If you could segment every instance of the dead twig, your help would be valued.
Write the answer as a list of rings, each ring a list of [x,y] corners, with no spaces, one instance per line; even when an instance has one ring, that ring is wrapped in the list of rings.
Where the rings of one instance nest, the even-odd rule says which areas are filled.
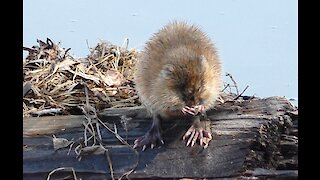
[[[229,84],[225,85],[225,87],[220,91],[222,92],[226,91],[224,90],[226,89],[231,85]]]
[[[39,116],[46,115],[53,115],[62,113],[62,109],[60,108],[52,108],[48,109],[44,109],[39,111],[33,112],[31,112],[31,114]]]
[[[230,73],[226,73],[226,77],[227,75],[231,80],[233,82],[234,86],[236,89],[237,95],[239,95],[239,93],[236,81],[235,81]]]
[[[236,100],[240,97],[242,96],[242,95],[246,90],[249,86],[247,85],[245,89],[235,98],[233,99]]]
[[[48,180],[50,180],[52,174],[56,173],[58,171],[70,171],[71,170],[73,175],[73,179],[76,180],[77,180],[77,177],[75,171],[73,167],[59,167],[61,168],[57,168],[53,170],[48,174],[47,179]]]
[[[106,148],[105,154],[107,158],[109,166],[111,176],[112,180],[116,179],[114,177],[114,175],[113,168],[111,159],[109,155],[109,152]]]

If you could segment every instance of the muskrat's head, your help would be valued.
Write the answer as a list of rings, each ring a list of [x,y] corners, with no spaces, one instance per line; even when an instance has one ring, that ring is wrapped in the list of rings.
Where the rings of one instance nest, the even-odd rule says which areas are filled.
[[[188,59],[181,59],[181,61],[175,61],[164,66],[160,73],[162,84],[167,86],[163,88],[162,96],[167,97],[168,103],[172,102],[172,106],[183,109],[185,106],[190,107],[205,106],[209,103],[210,99],[210,92],[208,89],[206,84],[210,81],[210,78],[207,71],[210,69],[207,61],[204,56],[196,56],[193,58],[189,58],[191,57],[187,55]]]

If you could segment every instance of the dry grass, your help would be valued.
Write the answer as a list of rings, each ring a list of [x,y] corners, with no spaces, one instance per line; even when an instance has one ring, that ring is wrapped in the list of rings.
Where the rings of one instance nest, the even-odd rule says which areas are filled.
[[[82,113],[78,106],[85,103],[84,84],[86,84],[89,90],[89,102],[96,105],[97,110],[110,107],[127,107],[139,104],[133,84],[133,76],[137,53],[135,49],[128,50],[107,42],[100,42],[94,48],[90,49],[90,54],[85,58],[75,58],[68,54],[69,49],[61,48],[59,43],[55,43],[49,39],[45,41],[37,40],[40,45],[29,48],[24,46],[24,50],[30,53],[23,62],[24,80],[24,87],[23,116],[53,114],[61,113],[66,114]]]

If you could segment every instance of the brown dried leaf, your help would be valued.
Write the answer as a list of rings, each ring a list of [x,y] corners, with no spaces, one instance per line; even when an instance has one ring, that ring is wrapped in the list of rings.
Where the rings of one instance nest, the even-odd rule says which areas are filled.
[[[123,84],[123,83],[127,81],[124,77],[119,71],[115,70],[114,70],[110,69],[112,70],[107,70],[106,74],[102,77],[104,82],[109,86],[119,86]]]
[[[71,141],[70,141],[64,138],[56,138],[55,136],[52,138],[54,150],[56,150],[67,147],[71,144],[75,142]]]

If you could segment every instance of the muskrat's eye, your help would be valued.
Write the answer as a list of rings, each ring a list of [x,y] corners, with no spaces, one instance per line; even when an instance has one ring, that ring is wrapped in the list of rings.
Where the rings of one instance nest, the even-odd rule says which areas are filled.
[[[190,96],[193,92],[193,89],[189,88],[188,90],[187,88],[187,92]]]

